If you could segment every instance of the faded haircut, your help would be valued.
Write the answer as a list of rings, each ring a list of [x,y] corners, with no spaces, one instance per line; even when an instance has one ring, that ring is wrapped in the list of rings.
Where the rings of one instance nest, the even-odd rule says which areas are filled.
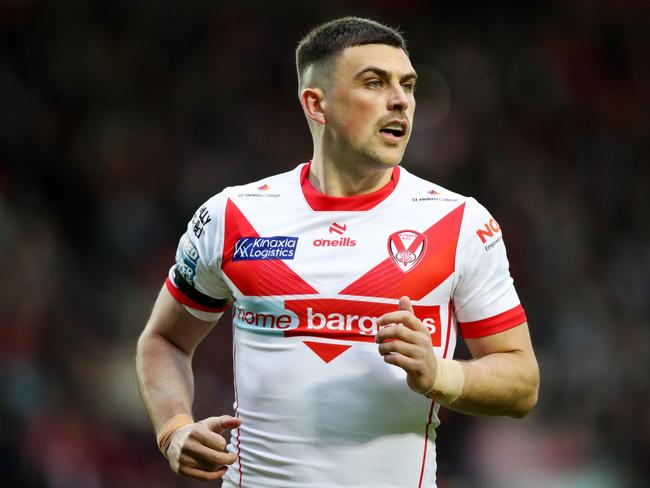
[[[369,19],[354,17],[343,17],[320,25],[311,30],[299,43],[296,50],[296,65],[299,87],[303,88],[307,71],[324,66],[332,61],[345,49],[351,47],[372,44],[383,44],[400,48],[408,55],[404,38],[397,30]]]

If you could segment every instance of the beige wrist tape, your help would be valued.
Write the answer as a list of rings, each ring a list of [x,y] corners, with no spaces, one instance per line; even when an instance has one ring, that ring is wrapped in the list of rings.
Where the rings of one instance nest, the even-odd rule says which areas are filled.
[[[428,397],[432,394],[446,404],[450,405],[460,397],[462,393],[465,380],[464,370],[459,362],[452,359],[437,359],[437,371],[433,386],[424,395]]]
[[[194,423],[192,417],[186,414],[179,414],[172,417],[162,426],[157,434],[157,442],[160,450],[166,457],[166,452],[171,442],[174,433],[184,426]]]

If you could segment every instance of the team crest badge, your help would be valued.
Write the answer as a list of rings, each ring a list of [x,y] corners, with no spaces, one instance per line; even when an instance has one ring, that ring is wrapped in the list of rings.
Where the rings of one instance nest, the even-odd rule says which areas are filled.
[[[413,269],[420,261],[426,249],[426,235],[416,231],[410,230],[403,230],[391,234],[388,239],[388,248],[389,254],[394,262],[402,272],[406,273]]]

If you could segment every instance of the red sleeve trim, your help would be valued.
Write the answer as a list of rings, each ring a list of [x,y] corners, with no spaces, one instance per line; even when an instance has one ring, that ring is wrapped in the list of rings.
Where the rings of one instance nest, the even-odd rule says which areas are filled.
[[[459,323],[461,334],[464,338],[478,338],[499,333],[519,325],[527,321],[525,311],[521,305],[517,305],[516,307],[492,317],[476,321]]]
[[[188,297],[181,291],[176,287],[168,276],[165,282],[167,288],[170,293],[176,300],[182,304],[194,309],[201,311],[212,313],[217,313],[222,312],[227,309],[229,305],[222,307],[218,308],[208,307],[200,304],[196,302]]]

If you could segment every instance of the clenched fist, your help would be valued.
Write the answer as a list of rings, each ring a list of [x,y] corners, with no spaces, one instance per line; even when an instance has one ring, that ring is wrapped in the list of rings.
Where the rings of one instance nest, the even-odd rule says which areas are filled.
[[[430,334],[427,328],[414,314],[409,298],[405,296],[400,298],[398,311],[387,313],[378,319],[379,329],[376,336],[376,342],[379,343],[378,349],[385,362],[402,368],[407,374],[407,384],[415,392],[425,394],[431,391],[436,376],[438,363],[433,351]]]
[[[205,481],[219,479],[225,474],[228,466],[236,461],[237,457],[234,453],[226,452],[227,443],[225,438],[221,435],[224,431],[239,427],[241,423],[240,419],[229,416],[211,417],[195,423],[186,425],[177,430],[173,435],[170,444],[165,453],[173,471],[178,474]]]

